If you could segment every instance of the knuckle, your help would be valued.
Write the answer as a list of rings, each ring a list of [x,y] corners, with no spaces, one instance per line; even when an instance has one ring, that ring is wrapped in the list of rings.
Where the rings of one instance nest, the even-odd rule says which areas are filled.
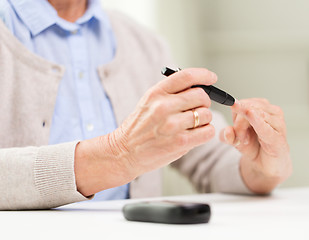
[[[154,104],[153,109],[153,113],[155,116],[159,116],[161,117],[166,115],[168,111],[168,107],[166,103],[162,101],[158,101]]]
[[[262,98],[258,100],[260,101],[260,102],[265,104],[269,104],[269,100],[265,98]]]
[[[202,137],[201,141],[204,143],[207,142],[215,136],[215,130],[214,126],[209,124],[210,125],[207,125],[204,129],[204,134],[201,135]]]
[[[177,131],[178,127],[179,124],[175,121],[170,120],[172,119],[167,119],[165,123],[161,129],[162,133],[169,135],[172,134]]]
[[[170,130],[174,129],[177,124],[176,122],[169,119],[167,120],[166,121],[165,125],[166,129],[170,129]]]
[[[254,112],[253,108],[248,107],[250,108],[245,108],[244,110],[244,114],[247,116],[253,116]]]
[[[206,102],[210,99],[209,98],[207,94],[202,88],[199,87],[195,89],[197,89],[197,96],[198,96],[200,101],[202,102]]]
[[[213,72],[207,69],[204,69],[205,71],[206,76],[210,77],[208,78],[215,80],[213,81],[217,81],[217,77],[218,78],[216,74],[216,73]]]
[[[199,68],[198,70],[202,72],[203,75],[208,76],[214,76],[214,73],[208,69],[206,68]]]
[[[210,99],[207,93],[200,87],[195,87],[194,90],[194,95],[197,99],[198,97],[198,102],[199,102],[203,105],[207,107],[211,106],[210,105]]]
[[[153,87],[148,90],[147,91],[144,97],[145,98],[145,102],[147,103],[152,102],[156,99],[157,99],[159,94],[158,93],[157,89],[154,87]]]
[[[281,107],[277,106],[274,106],[275,111],[277,115],[283,116],[284,114],[284,113]]]
[[[207,130],[208,134],[208,138],[211,138],[215,136],[215,127],[212,125],[208,125],[208,129]]]
[[[285,127],[282,127],[278,129],[278,133],[277,133],[282,142],[285,140],[283,139],[286,139]]]
[[[207,122],[211,122],[212,120],[212,113],[209,109],[205,108],[204,109]]]
[[[195,77],[194,76],[193,72],[189,71],[190,70],[186,70],[184,71],[180,71],[180,72],[182,76],[182,78],[183,78],[190,82],[194,82]]]
[[[212,112],[207,108],[204,107],[199,109],[200,115],[200,119],[201,125],[205,125],[210,123],[212,120]]]

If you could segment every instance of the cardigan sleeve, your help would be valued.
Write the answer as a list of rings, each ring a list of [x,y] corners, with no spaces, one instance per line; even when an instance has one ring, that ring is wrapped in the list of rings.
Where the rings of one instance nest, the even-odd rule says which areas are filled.
[[[52,208],[79,201],[88,200],[77,191],[74,172],[74,159],[75,149],[77,142],[64,143],[66,144],[37,147],[14,148],[0,149],[0,191],[1,195],[0,200],[0,210],[44,209]]]

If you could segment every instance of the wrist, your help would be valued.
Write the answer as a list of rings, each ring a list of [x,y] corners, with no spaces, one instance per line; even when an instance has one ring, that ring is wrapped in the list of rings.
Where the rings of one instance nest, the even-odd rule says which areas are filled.
[[[101,191],[107,189],[123,185],[131,181],[136,177],[130,168],[127,163],[128,153],[123,147],[118,145],[117,133],[118,129],[117,130],[109,134],[80,142],[76,147],[75,152],[75,167],[74,165],[76,182],[78,191],[85,196],[89,196]]]
[[[273,176],[264,174],[264,173],[255,167],[253,162],[246,160],[248,159],[241,158],[240,163],[240,173],[246,186],[253,192],[257,194],[268,194],[277,186],[282,182],[282,181],[281,177],[277,176]]]

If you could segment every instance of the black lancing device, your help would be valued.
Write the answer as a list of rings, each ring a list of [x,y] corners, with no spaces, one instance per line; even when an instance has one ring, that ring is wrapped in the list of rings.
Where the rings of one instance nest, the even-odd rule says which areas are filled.
[[[209,95],[210,99],[218,103],[225,105],[230,106],[234,105],[235,101],[235,100],[232,96],[225,92],[211,85],[210,86],[202,85],[193,85],[192,88],[199,87],[201,88]],[[180,71],[180,69],[174,70],[167,67],[166,67],[162,69],[161,73],[167,77],[176,72]]]

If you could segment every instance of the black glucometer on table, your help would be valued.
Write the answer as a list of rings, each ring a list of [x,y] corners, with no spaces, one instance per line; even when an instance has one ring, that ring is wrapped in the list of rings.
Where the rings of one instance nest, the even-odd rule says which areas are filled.
[[[208,223],[210,219],[211,213],[210,205],[203,203],[180,202],[170,201],[151,201],[149,202],[143,202],[126,204],[122,210],[125,218],[130,221],[149,222],[157,223],[176,224],[187,224]]]

